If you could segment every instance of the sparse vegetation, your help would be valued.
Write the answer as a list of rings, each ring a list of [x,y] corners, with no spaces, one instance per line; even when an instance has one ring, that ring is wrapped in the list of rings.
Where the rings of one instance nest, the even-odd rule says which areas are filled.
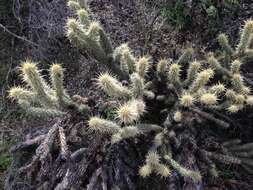
[[[186,30],[190,28],[199,24],[204,24],[195,17],[194,18],[195,12],[199,13],[198,17],[208,22],[204,25],[207,25],[209,32],[212,33],[217,32],[219,27],[218,27],[222,21],[224,15],[229,14],[235,14],[236,10],[239,5],[239,1],[235,0],[218,1],[212,0],[204,0],[193,2],[195,1],[186,1],[182,0],[176,1],[161,1],[160,5],[161,9],[161,13],[163,17],[165,17],[168,22],[177,29],[182,30]]]

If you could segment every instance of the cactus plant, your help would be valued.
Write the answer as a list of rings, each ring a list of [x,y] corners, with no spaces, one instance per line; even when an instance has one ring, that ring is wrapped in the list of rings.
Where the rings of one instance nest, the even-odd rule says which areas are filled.
[[[237,140],[231,142],[219,143],[221,148],[214,151],[206,150],[199,141],[199,134],[211,130],[229,130],[230,124],[217,116],[216,111],[233,114],[253,104],[250,88],[245,82],[240,70],[241,65],[252,58],[248,53],[253,51],[249,46],[250,35],[253,31],[252,20],[246,21],[241,34],[239,43],[235,51],[229,44],[227,37],[223,35],[218,37],[224,53],[218,56],[214,53],[208,53],[205,60],[193,60],[193,52],[191,48],[187,49],[178,60],[171,60],[163,59],[159,61],[153,74],[153,78],[148,77],[152,64],[151,59],[147,56],[137,58],[132,53],[127,44],[123,44],[113,50],[109,39],[98,22],[92,22],[84,6],[77,1],[71,0],[67,5],[78,14],[78,20],[71,18],[67,21],[67,35],[71,42],[80,48],[88,50],[99,62],[107,64],[112,71],[103,73],[97,77],[96,85],[117,102],[114,117],[106,118],[100,113],[93,114],[87,121],[81,114],[82,125],[88,126],[88,130],[83,132],[79,125],[66,125],[63,118],[59,120],[42,139],[30,164],[21,168],[21,173],[25,173],[32,168],[40,168],[41,174],[37,174],[37,179],[42,180],[41,175],[45,174],[45,165],[51,166],[53,160],[57,169],[52,172],[56,175],[50,179],[55,189],[69,189],[87,185],[87,189],[121,189],[126,184],[128,189],[135,189],[136,185],[127,173],[131,169],[139,172],[131,172],[136,177],[137,173],[142,177],[147,178],[154,173],[165,178],[172,178],[177,174],[197,189],[203,178],[202,172],[197,162],[206,165],[211,175],[217,177],[215,161],[240,165],[252,173],[252,143],[244,144]],[[52,87],[48,85],[41,75],[36,65],[27,60],[21,68],[23,78],[30,88],[13,87],[10,91],[10,96],[16,100],[29,113],[36,115],[64,116],[71,107],[83,114],[88,106],[76,104],[67,93],[63,86],[63,68],[57,64],[52,65],[50,72]],[[143,136],[147,137],[148,145],[144,152],[138,152],[136,142]],[[135,159],[132,167],[126,167],[131,164],[127,158],[135,155],[143,155],[137,167]],[[95,139],[87,151],[83,142],[87,138],[86,134],[91,134]],[[79,140],[77,151],[72,145]],[[52,154],[53,147],[60,149]],[[62,159],[67,161],[60,167]],[[70,115],[71,119],[76,118],[75,114]],[[58,158],[54,160],[55,154],[60,154]],[[40,182],[44,186],[49,182]],[[91,167],[92,162],[97,163]],[[125,80],[121,80],[123,75]],[[213,124],[216,128],[211,128]],[[37,138],[36,143],[40,142]]]

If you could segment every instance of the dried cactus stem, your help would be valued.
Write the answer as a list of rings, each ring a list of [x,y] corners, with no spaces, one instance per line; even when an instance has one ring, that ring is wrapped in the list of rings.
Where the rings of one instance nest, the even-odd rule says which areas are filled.
[[[229,123],[226,122],[216,118],[212,115],[197,108],[188,108],[192,111],[196,113],[202,117],[215,123],[219,126],[223,128],[229,128],[230,124],[229,126]]]

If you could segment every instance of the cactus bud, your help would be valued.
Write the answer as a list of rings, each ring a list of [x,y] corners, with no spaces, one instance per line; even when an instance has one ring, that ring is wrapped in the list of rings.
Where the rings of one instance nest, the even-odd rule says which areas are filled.
[[[130,124],[139,119],[141,115],[145,112],[145,105],[143,101],[139,100],[132,100],[126,103],[117,110],[117,116],[120,120],[122,123],[126,124]]]
[[[239,105],[232,104],[234,105],[230,105],[227,109],[228,112],[232,114],[235,113],[237,113],[241,108],[241,106]]]
[[[235,96],[235,103],[241,105],[243,105],[245,101],[245,99],[244,95],[240,94],[239,94]]]
[[[155,94],[151,91],[147,90],[144,90],[144,95],[147,99],[152,100],[155,98]]]
[[[234,101],[236,98],[236,92],[233,90],[229,89],[228,91],[227,89],[225,96],[229,99]]]
[[[247,105],[253,106],[253,96],[247,96],[247,97],[246,101]]]
[[[119,142],[123,139],[121,135],[121,133],[115,133],[117,134],[113,134],[111,138],[111,143],[114,144]]]
[[[203,94],[200,98],[200,102],[206,105],[212,105],[216,104],[218,99],[216,95],[214,94],[208,93]]]
[[[89,37],[91,39],[98,42],[100,39],[100,35],[99,33],[101,29],[102,31],[102,29],[99,23],[94,21],[92,22],[91,22],[88,29],[87,34]]]
[[[72,29],[73,31],[77,31],[79,28],[79,24],[77,20],[72,18],[69,18],[66,23],[67,30],[68,29]]]
[[[185,107],[189,107],[193,105],[195,101],[194,97],[192,95],[188,94],[184,94],[180,99],[180,104]]]
[[[62,101],[64,94],[63,77],[64,77],[63,74],[63,67],[62,69],[61,65],[57,64],[53,64],[50,69],[50,75],[53,87],[56,92],[57,97],[59,101]]]
[[[154,168],[156,172],[156,173],[160,175],[165,178],[171,175],[171,173],[168,167],[163,164],[157,164],[157,166],[156,164]]]
[[[121,135],[123,139],[124,139],[137,136],[139,134],[141,134],[140,130],[137,129],[139,128],[132,126],[126,126],[128,127],[124,127],[121,131]]]
[[[173,117],[174,121],[179,122],[183,121],[182,120],[182,113],[179,111],[177,111],[175,112]]]
[[[124,44],[119,45],[121,46],[116,47],[113,53],[113,58],[116,62],[120,62],[121,56],[122,56],[124,51],[130,51],[128,46],[125,42]]]
[[[85,26],[89,26],[90,24],[89,16],[86,10],[85,9],[81,9],[77,11],[77,14],[81,24]]]
[[[230,71],[231,69],[232,74],[240,74],[240,72],[241,62],[238,60],[233,61],[231,64],[231,66]]]
[[[152,170],[151,166],[148,164],[147,164],[143,166],[139,169],[139,175],[144,178],[149,176],[151,174]]]
[[[146,156],[146,163],[151,165],[155,165],[159,163],[160,161],[160,157],[157,152],[153,151],[149,151],[147,155]]]
[[[69,1],[67,4],[68,7],[74,11],[76,11],[80,9],[81,9],[81,7],[78,2],[73,1]]]

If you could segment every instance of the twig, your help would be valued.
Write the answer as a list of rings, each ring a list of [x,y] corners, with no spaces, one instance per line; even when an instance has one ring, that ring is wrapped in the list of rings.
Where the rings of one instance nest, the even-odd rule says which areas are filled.
[[[154,26],[156,22],[158,17],[159,17],[160,11],[156,11],[154,16],[151,20],[148,31],[145,33],[145,41],[143,50],[146,54],[148,43],[152,35]]]
[[[59,134],[60,146],[62,158],[66,160],[69,156],[68,145],[67,147],[66,137],[64,131],[64,129],[60,126],[58,129]]]
[[[4,32],[6,32],[11,35],[18,39],[22,40],[28,43],[34,45],[32,46],[40,47],[39,44],[36,43],[27,39],[24,37],[19,36],[16,34],[12,32],[4,26],[5,25],[0,24],[0,28],[2,28]]]
[[[244,76],[243,77],[244,81],[250,85],[253,86],[253,81],[250,79]]]
[[[13,60],[13,54],[14,44],[14,40],[12,37],[11,44],[12,44],[11,48],[12,50],[10,56],[10,67],[9,65],[8,71],[5,78],[5,82],[3,83],[2,90],[2,95],[3,97],[2,102],[3,108],[6,108],[6,102],[8,102],[4,99],[6,99],[6,93],[5,95],[6,89],[7,85],[8,87],[9,77],[12,70]]]
[[[45,139],[45,135],[41,135],[34,138],[35,139],[30,139],[26,141],[21,143],[22,144],[18,144],[14,146],[10,149],[10,152],[13,153],[18,151],[27,149],[33,146],[37,146]]]

